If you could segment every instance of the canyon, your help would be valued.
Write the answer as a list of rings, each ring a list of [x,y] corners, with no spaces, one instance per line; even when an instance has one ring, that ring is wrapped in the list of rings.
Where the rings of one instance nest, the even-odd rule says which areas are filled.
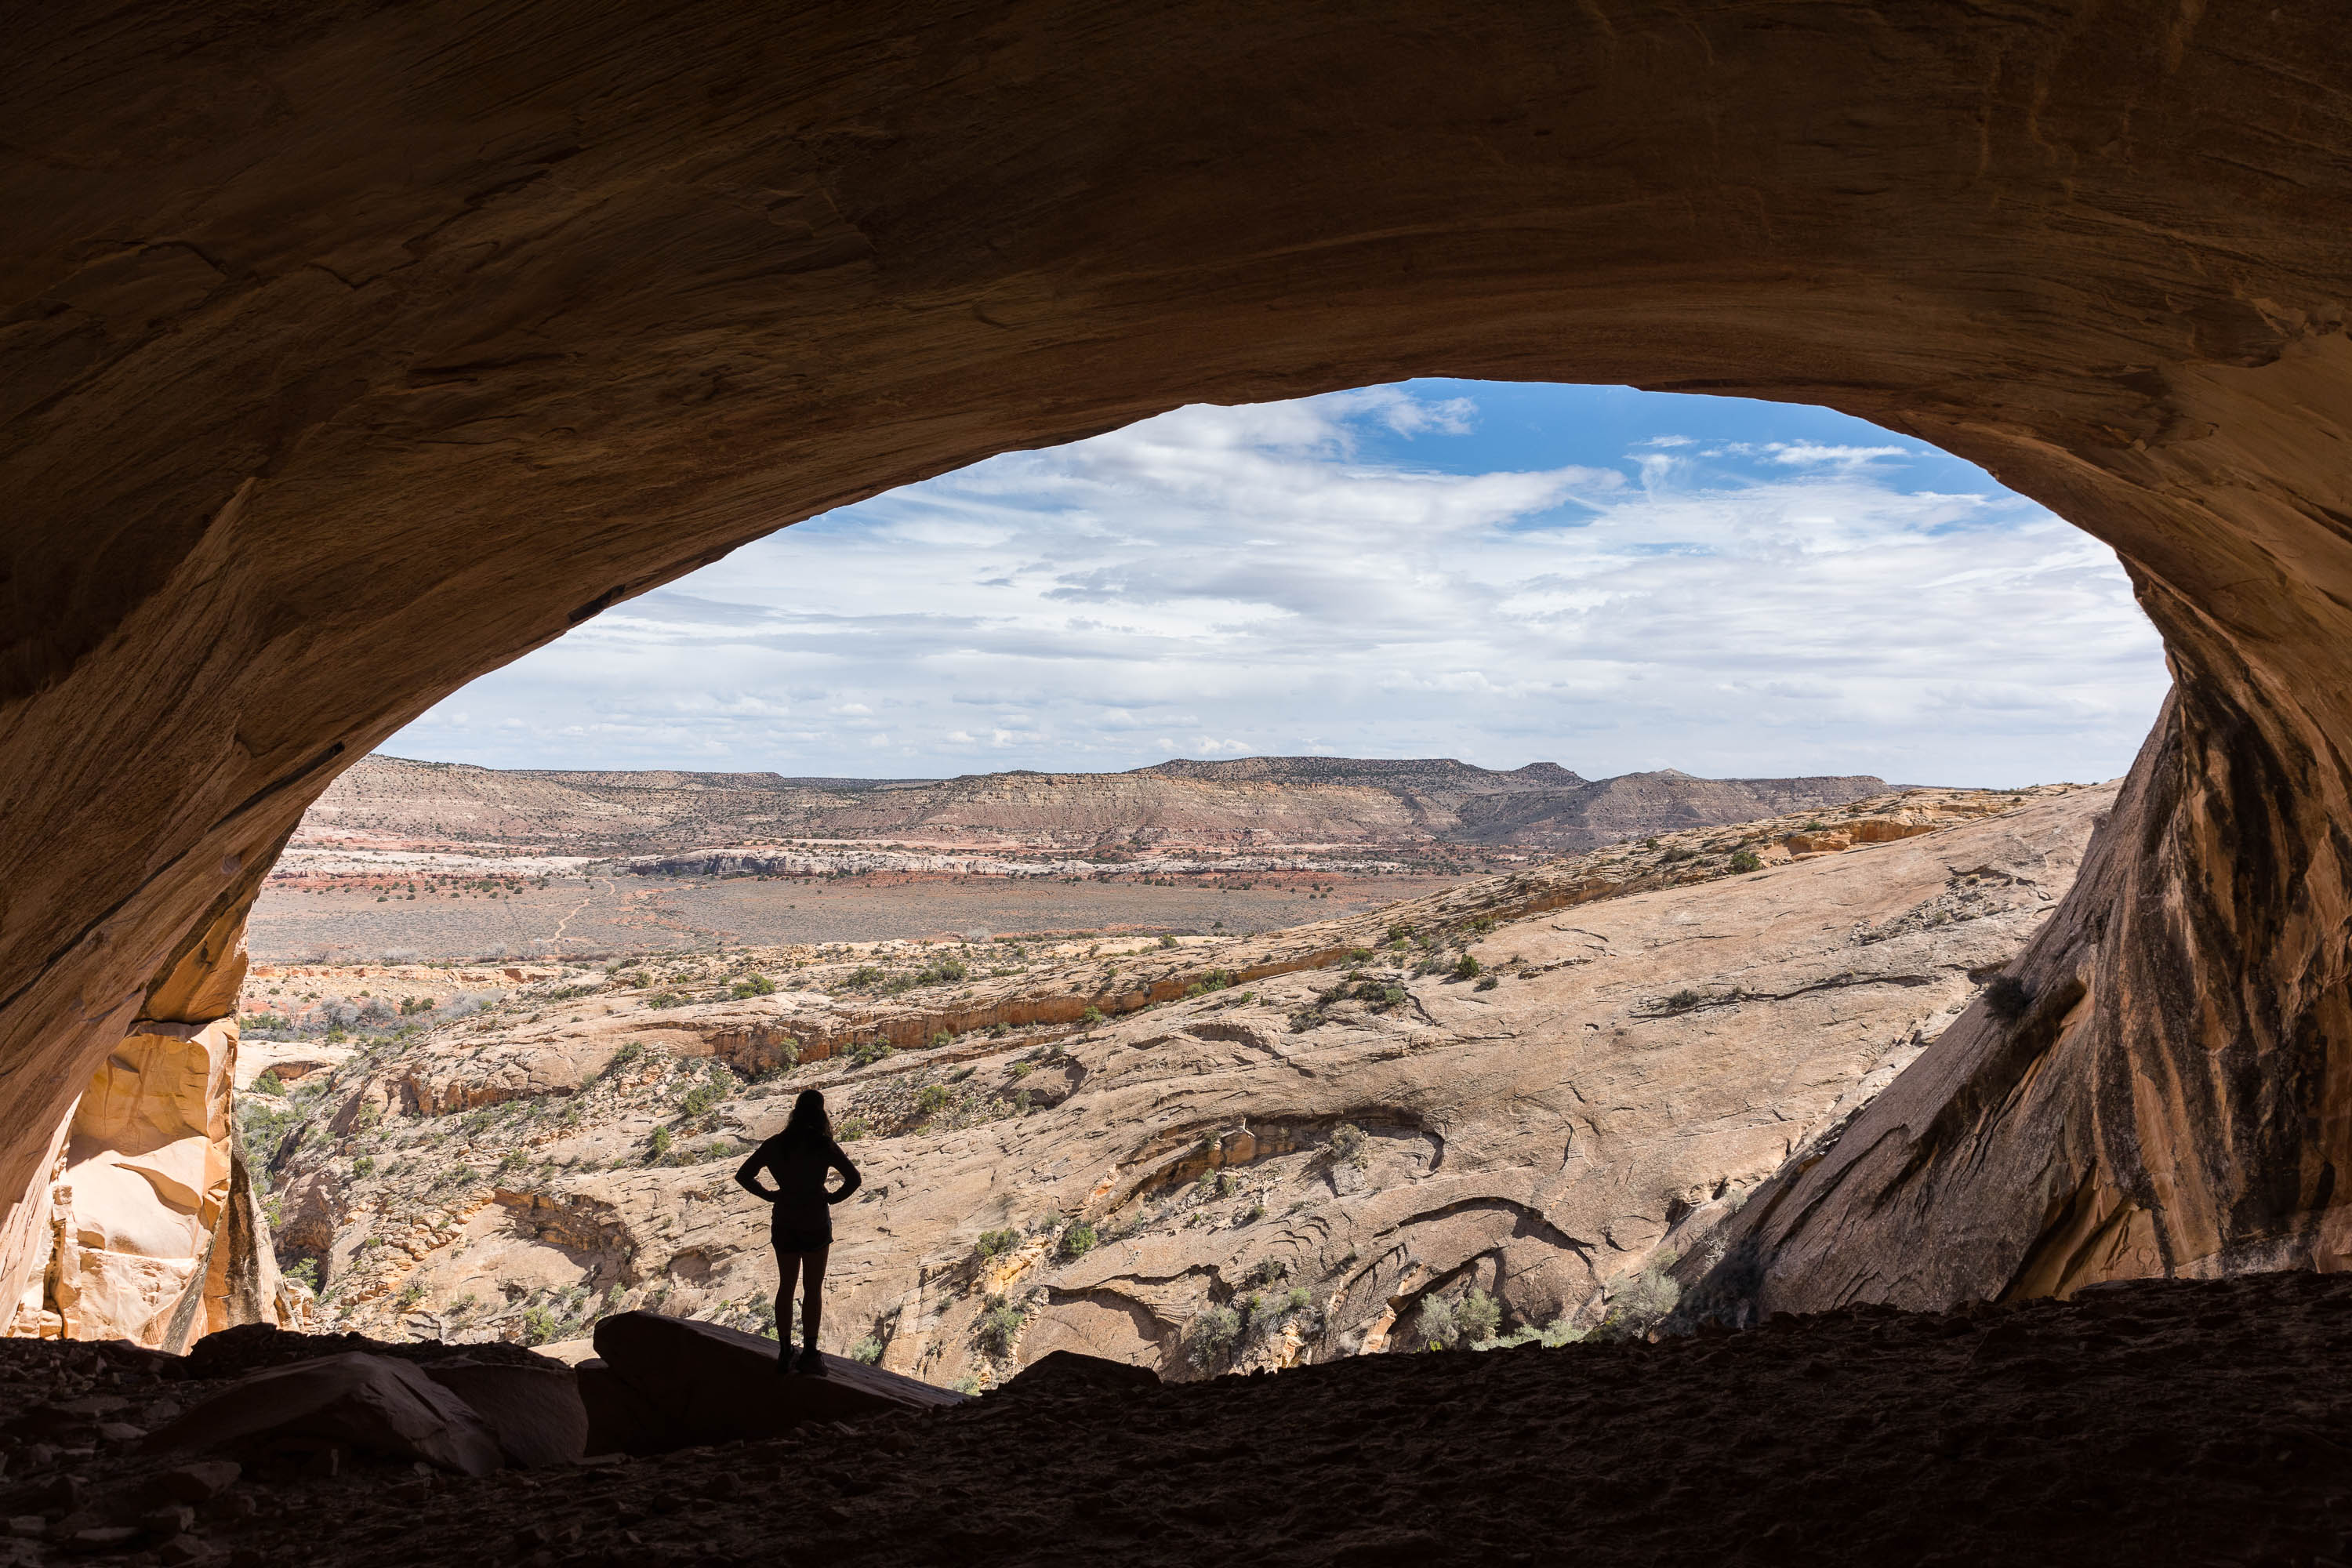
[[[981,1391],[1060,1349],[1144,1366],[1171,1381],[1396,1350],[1649,1332],[1722,1248],[1724,1225],[1763,1182],[1809,1161],[1981,994],[2060,904],[2115,789],[2042,786],[2014,793],[1910,790],[1775,819],[1659,836],[1344,917],[1254,936],[851,942],[512,967],[256,965],[240,1012],[247,1040],[247,1148],[272,1187],[280,1264],[319,1285],[323,1325],[395,1340],[564,1342],[613,1313],[646,1308],[774,1333],[764,1215],[730,1179],[801,1089],[823,1089],[867,1184],[838,1220],[824,1346],[932,1383]]]

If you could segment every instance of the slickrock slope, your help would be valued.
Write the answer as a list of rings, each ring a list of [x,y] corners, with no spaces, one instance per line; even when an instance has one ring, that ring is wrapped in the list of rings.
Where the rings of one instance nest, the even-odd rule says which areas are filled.
[[[1675,1303],[1666,1270],[1765,1179],[1843,1123],[2012,958],[2063,896],[2112,790],[2049,788],[2013,797],[1930,791],[1884,798],[1804,833],[1796,818],[1622,847],[1347,921],[1244,941],[769,952],[527,982],[488,1010],[297,1082],[270,1155],[288,1253],[320,1264],[331,1321],[373,1331],[560,1339],[600,1312],[632,1304],[756,1325],[774,1284],[761,1210],[732,1187],[732,1166],[805,1086],[825,1089],[867,1187],[837,1215],[826,1344],[937,1382],[982,1386],[1064,1347],[1152,1365],[1167,1375],[1309,1363],[1442,1341],[1573,1333],[1651,1321]],[[379,996],[406,989],[406,973],[373,973]]]
[[[1874,776],[1706,781],[1671,770],[1591,782],[1548,762],[1501,773],[1447,760],[1266,758],[1228,763],[1174,762],[1119,773],[1006,773],[940,780],[789,779],[774,774],[498,770],[371,755],[338,777],[307,813],[293,842],[298,847],[362,843],[499,845],[567,855],[673,852],[798,839],[903,837],[928,844],[1063,849],[1279,845],[1415,851],[1441,842],[1580,849],[1673,829],[1747,821],[1780,813],[1834,808],[1887,788]]]

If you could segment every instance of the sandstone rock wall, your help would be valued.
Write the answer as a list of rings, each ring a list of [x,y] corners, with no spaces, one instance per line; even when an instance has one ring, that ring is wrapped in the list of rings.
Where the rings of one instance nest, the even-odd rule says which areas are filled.
[[[198,1022],[143,1017],[98,1068],[58,1134],[47,1179],[24,1207],[37,1221],[0,1256],[0,1272],[16,1281],[9,1333],[70,1339],[117,1339],[179,1352],[202,1334],[241,1322],[267,1321],[291,1328],[310,1321],[305,1292],[281,1279],[234,1127],[232,1104],[239,1028],[232,1016]],[[148,999],[159,1013],[233,1011],[247,968],[236,923],[213,931]]]
[[[0,119],[3,340],[0,562],[21,613],[0,628],[0,1076],[12,1096],[0,1194],[35,1189],[48,1133],[141,1016],[147,989],[232,908],[331,778],[464,681],[789,521],[1011,448],[1066,439],[1192,401],[1269,398],[1428,374],[1622,383],[1829,404],[1971,458],[2117,549],[2168,644],[2180,692],[2112,863],[2073,912],[2084,992],[2090,1050],[2033,1053],[2050,1074],[2095,1071],[2050,1112],[2184,1265],[2305,1246],[2335,1259],[2336,1173],[2351,1167],[2347,825],[2352,825],[2352,340],[2351,38],[2327,7],[2123,0],[2099,10],[1762,3],[1131,7],[1091,0],[950,12],[844,5],[667,11],[617,0],[506,0],[467,16],[463,48],[430,7],[358,8],[303,16],[198,3],[126,16],[92,0],[26,12]],[[1911,1221],[1850,1213],[1836,1248],[1894,1257],[1931,1233],[1966,1249],[1979,1199],[1954,1173]],[[1999,1231],[2045,1223],[2042,1191],[1982,1194],[2021,1207]],[[1968,1100],[1914,1121],[1971,1122]]]

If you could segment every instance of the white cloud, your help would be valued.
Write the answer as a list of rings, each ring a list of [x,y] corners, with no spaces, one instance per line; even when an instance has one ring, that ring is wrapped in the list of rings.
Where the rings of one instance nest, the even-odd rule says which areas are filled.
[[[2105,548],[1959,464],[1849,421],[1854,439],[1781,438],[1759,404],[1753,439],[1697,438],[1672,428],[1675,400],[1659,398],[1653,432],[1562,455],[1559,439],[1511,448],[1527,465],[1447,471],[1448,441],[1496,440],[1475,401],[1386,387],[1250,408],[1189,407],[1088,442],[1006,456],[787,531],[605,616],[466,689],[464,709],[429,715],[386,749],[511,765],[656,766],[682,759],[803,773],[869,772],[900,736],[889,773],[941,773],[1013,766],[1122,768],[1188,753],[1452,755],[1499,766],[1550,758],[1591,775],[1665,764],[1718,775],[1871,771],[1906,781],[1995,782],[2111,775],[2127,762],[2165,685],[2155,639]],[[486,712],[520,732],[487,737],[466,715]]]

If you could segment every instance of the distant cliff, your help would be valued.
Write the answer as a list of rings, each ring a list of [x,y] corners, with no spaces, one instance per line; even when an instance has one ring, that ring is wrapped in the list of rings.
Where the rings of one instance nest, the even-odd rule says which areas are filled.
[[[297,843],[358,835],[415,842],[526,844],[573,854],[659,853],[799,838],[888,838],[1062,849],[1108,845],[1325,845],[1412,852],[1446,847],[1576,850],[1668,831],[1834,806],[1887,788],[1872,775],[1709,781],[1671,770],[1592,781],[1549,762],[1498,772],[1448,759],[1253,758],[1223,762],[1178,760],[1121,773],[1013,772],[935,780],[793,778],[774,773],[501,770],[376,756],[364,760],[333,784],[306,816]]]

